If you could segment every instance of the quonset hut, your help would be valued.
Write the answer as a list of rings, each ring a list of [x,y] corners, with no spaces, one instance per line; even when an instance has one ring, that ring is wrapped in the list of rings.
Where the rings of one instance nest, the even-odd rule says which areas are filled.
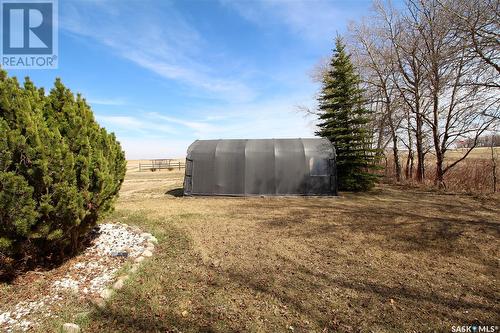
[[[198,140],[191,144],[187,152],[184,186],[184,195],[223,195],[240,196],[263,195],[337,195],[337,186],[335,152],[333,145],[327,140],[318,138],[304,139],[292,139],[204,140]]]

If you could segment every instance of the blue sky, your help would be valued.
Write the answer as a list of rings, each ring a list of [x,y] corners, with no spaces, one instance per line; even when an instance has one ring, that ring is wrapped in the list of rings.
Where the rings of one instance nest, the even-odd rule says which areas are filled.
[[[311,80],[310,73],[319,60],[330,55],[336,32],[344,33],[349,21],[368,15],[371,1],[321,1],[311,0],[251,1],[222,0],[204,1],[59,0],[59,68],[55,70],[9,70],[10,75],[22,77],[29,75],[38,86],[51,87],[56,77],[61,77],[64,83],[74,91],[82,93],[91,105],[99,123],[115,133],[125,149],[128,159],[182,157],[190,143],[197,139],[238,138],[309,137],[314,135],[314,119],[297,110],[299,106],[314,107],[318,85]]]

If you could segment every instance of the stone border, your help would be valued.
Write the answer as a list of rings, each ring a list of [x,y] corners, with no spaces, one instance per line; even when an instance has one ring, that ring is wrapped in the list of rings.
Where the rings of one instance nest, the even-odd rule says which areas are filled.
[[[149,233],[141,233],[142,238],[143,236],[147,241],[146,248],[139,257],[135,258],[134,262],[129,270],[128,274],[124,274],[119,276],[113,284],[112,287],[105,288],[100,294],[100,298],[95,300],[95,305],[102,309],[106,306],[106,302],[113,296],[116,291],[121,290],[124,286],[124,282],[130,278],[130,274],[133,274],[137,272],[139,268],[141,263],[145,261],[146,258],[152,257],[155,248],[155,244],[158,244],[158,239]],[[80,332],[80,327],[73,323],[65,323],[62,327],[62,332],[67,333],[76,333]]]

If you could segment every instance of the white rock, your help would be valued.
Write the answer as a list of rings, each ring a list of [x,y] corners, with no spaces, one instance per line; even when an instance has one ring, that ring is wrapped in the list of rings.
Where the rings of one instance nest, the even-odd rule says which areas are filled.
[[[123,275],[119,277],[118,276],[118,280],[120,280],[125,281],[129,279],[129,276],[127,275]]]
[[[101,298],[97,298],[94,302],[96,306],[102,309],[105,308],[106,304],[105,300]]]
[[[124,284],[123,280],[119,280],[115,282],[113,286],[113,289],[118,290],[122,289],[124,285]]]
[[[71,278],[67,277],[61,279],[56,281],[52,284],[53,288],[57,290],[64,289],[68,289],[73,291],[74,292],[78,292],[79,286],[79,281],[77,281]]]
[[[139,229],[119,223],[105,223],[97,226],[98,233],[91,246],[86,249],[78,258],[78,262],[69,267],[66,274],[54,281],[45,295],[40,295],[33,301],[22,301],[7,309],[0,309],[0,331],[21,331],[35,329],[39,324],[36,318],[43,316],[48,317],[56,316],[51,312],[53,305],[65,300],[67,294],[66,291],[70,291],[96,299],[96,304],[105,307],[105,302],[102,298],[108,299],[113,294],[113,289],[105,287],[115,285],[119,279],[123,284],[127,277],[116,279],[115,274],[126,263],[120,258],[114,258],[110,254],[125,251],[129,254],[129,258],[136,258],[130,270],[133,273],[138,271],[141,262],[145,260],[142,253],[146,251],[153,252],[154,244],[158,242],[150,233],[144,233]]]
[[[142,256],[147,257],[151,257],[153,255],[151,251],[149,250],[145,250],[142,254]]]
[[[1,313],[0,316],[0,325],[6,323],[8,323],[11,319],[10,320],[11,313],[9,312],[4,312],[6,313]]]
[[[100,233],[93,246],[95,252],[100,255],[110,255],[114,252],[121,252],[126,249],[130,256],[135,257],[143,250],[143,242],[148,238],[142,234],[132,231],[129,227],[125,227],[117,224],[102,224],[98,227]]]
[[[104,300],[108,299],[112,296],[113,292],[111,289],[107,288],[103,290],[100,294],[100,295]]]
[[[80,332],[80,328],[78,325],[71,323],[65,323],[62,328],[62,331],[65,333],[78,333]]]

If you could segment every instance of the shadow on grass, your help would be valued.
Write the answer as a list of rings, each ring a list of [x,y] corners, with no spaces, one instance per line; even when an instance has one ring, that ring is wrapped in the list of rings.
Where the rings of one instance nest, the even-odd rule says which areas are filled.
[[[236,283],[251,289],[261,294],[265,294],[265,299],[278,299],[281,303],[316,322],[319,326],[332,331],[348,332],[363,331],[378,322],[382,321],[385,327],[400,328],[402,332],[406,320],[416,322],[425,322],[429,312],[439,314],[441,322],[463,322],[467,319],[467,315],[457,315],[474,311],[483,315],[482,320],[483,324],[494,319],[498,310],[497,301],[494,295],[486,293],[480,294],[484,299],[488,299],[489,303],[483,303],[476,301],[469,301],[441,293],[414,287],[410,285],[389,286],[362,276],[355,278],[314,272],[300,263],[281,256],[280,261],[286,267],[278,283],[262,283],[262,273],[257,271],[251,272],[226,271],[227,278]],[[330,289],[338,291],[333,299],[323,299],[317,296],[328,294]],[[399,309],[393,306],[389,300],[396,300]],[[439,321],[432,324],[439,327]],[[301,285],[295,281],[303,281]],[[296,294],[299,287],[300,293]]]
[[[481,207],[481,211],[491,215],[491,220],[482,213],[475,212],[473,208],[457,203],[453,204],[441,202],[439,197],[417,201],[413,196],[397,196],[398,204],[387,205],[387,200],[393,198],[385,193],[385,201],[377,200],[376,196],[364,201],[356,201],[356,198],[348,198],[344,205],[333,202],[301,201],[295,200],[289,204],[288,212],[274,216],[267,210],[271,207],[276,213],[283,209],[283,202],[258,204],[249,208],[242,204],[240,213],[243,218],[250,214],[263,215],[263,221],[259,224],[272,231],[290,236],[312,238],[329,235],[343,235],[350,237],[355,234],[370,236],[379,236],[379,246],[403,252],[436,250],[443,255],[451,255],[460,254],[466,257],[481,256],[476,245],[482,242],[485,237],[500,238],[500,221],[494,219],[495,213],[500,211],[486,206]],[[468,239],[473,237],[478,239]]]
[[[184,195],[184,189],[182,188],[173,188],[175,189],[171,189],[164,193],[167,195],[170,195],[176,197],[183,197]]]
[[[176,315],[171,312],[163,313],[156,313],[152,312],[148,313],[140,311],[135,313],[131,308],[113,306],[96,312],[97,325],[91,327],[94,330],[102,330],[102,332],[184,332],[186,328],[193,332],[203,332],[210,333],[215,332],[211,325],[201,325],[195,320],[190,320],[179,315]],[[141,299],[137,302],[145,302],[145,299]],[[112,329],[108,324],[113,322]],[[146,303],[145,307],[148,307]]]

